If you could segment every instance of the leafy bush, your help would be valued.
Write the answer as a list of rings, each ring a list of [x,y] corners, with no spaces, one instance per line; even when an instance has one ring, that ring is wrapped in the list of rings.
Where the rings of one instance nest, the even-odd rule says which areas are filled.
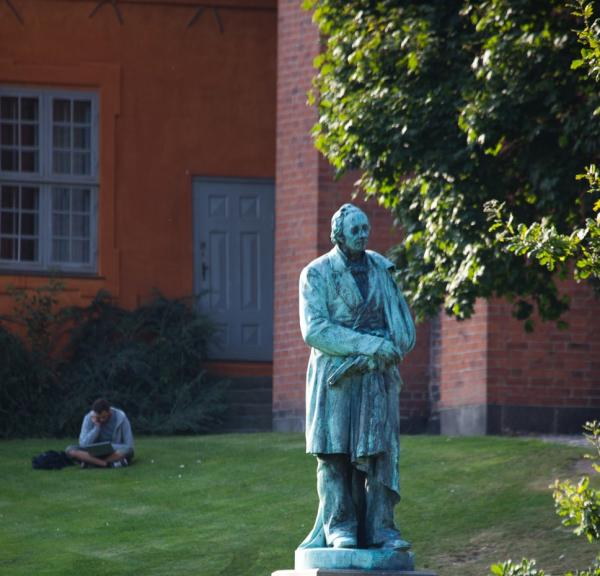
[[[89,306],[57,309],[57,294],[63,286],[52,283],[31,292],[11,290],[15,303],[13,315],[2,320],[22,325],[25,336],[25,343],[0,325],[0,437],[47,436],[78,435],[82,418],[95,398],[103,396],[127,412],[135,433],[169,434],[207,432],[217,427],[225,410],[226,383],[209,378],[202,366],[209,343],[215,336],[215,329],[209,320],[195,311],[186,301],[168,299],[159,294],[149,303],[130,312],[114,305],[109,294],[101,291]]]
[[[58,308],[58,295],[63,289],[62,284],[52,278],[47,285],[30,290],[8,286],[7,291],[14,301],[13,313],[0,319],[6,323],[18,327],[24,335],[24,341],[0,324],[0,437],[18,437],[47,435],[54,425],[54,403],[57,396],[57,387],[56,358],[53,353],[59,331],[61,312]]]
[[[48,424],[48,415],[44,405],[49,395],[44,380],[40,378],[40,372],[32,359],[31,353],[16,336],[0,326],[0,437],[22,437],[30,435],[39,435]]]
[[[224,396],[226,386],[224,382],[211,380],[202,367],[208,345],[215,332],[214,327],[207,318],[197,313],[182,300],[170,300],[159,294],[148,304],[129,312],[112,304],[108,294],[100,293],[88,307],[70,309],[70,316],[75,325],[67,352],[68,360],[61,369],[62,388],[66,391],[57,420],[57,434],[72,434],[78,433],[82,416],[96,397],[103,396],[127,412],[136,433],[166,434],[211,431],[219,423],[225,409]]]
[[[562,482],[555,480],[553,495],[557,514],[563,518],[563,525],[572,528],[574,533],[579,536],[584,535],[589,542],[600,541],[600,490],[590,487],[590,480],[588,476],[584,476],[575,484],[568,480]],[[524,558],[518,564],[510,560],[491,566],[491,573],[496,576],[544,576],[546,572],[537,568],[535,561]],[[594,460],[600,459],[600,422],[595,421],[586,423],[584,435],[594,447],[596,454],[587,457]],[[600,553],[593,565],[583,571],[567,572],[564,576],[600,576]],[[600,474],[600,465],[594,462],[593,467],[596,472]]]

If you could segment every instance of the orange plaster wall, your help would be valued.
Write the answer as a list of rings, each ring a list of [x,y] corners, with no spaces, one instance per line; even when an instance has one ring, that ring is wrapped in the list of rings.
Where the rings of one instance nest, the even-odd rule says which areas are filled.
[[[277,12],[275,0],[221,1],[218,14],[224,30],[221,34],[214,12],[206,9],[191,27],[187,27],[197,8],[169,2],[119,4],[124,24],[119,23],[110,2],[89,17],[97,2],[38,0],[21,0],[17,7],[25,24],[20,25],[5,3],[0,3],[0,84],[95,89],[100,93],[100,139],[99,246],[97,278],[67,278],[67,288],[84,302],[100,288],[108,288],[124,306],[132,307],[147,298],[155,287],[172,297],[190,295],[193,289],[192,204],[192,177],[205,176],[275,178],[275,125]],[[6,285],[33,286],[46,282],[46,278],[1,274],[0,279],[0,312],[6,309],[8,300],[1,295]]]

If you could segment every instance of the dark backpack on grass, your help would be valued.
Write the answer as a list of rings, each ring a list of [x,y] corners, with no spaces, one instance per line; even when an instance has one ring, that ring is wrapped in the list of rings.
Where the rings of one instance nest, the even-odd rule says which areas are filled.
[[[61,469],[67,466],[73,465],[72,460],[68,457],[64,451],[59,451],[49,450],[32,458],[32,467],[35,469]]]

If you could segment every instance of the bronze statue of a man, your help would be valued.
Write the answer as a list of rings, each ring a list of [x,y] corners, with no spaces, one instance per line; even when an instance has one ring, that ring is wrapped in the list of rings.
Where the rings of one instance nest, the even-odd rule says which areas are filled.
[[[397,365],[415,344],[415,327],[406,303],[391,275],[392,263],[380,254],[366,249],[370,231],[368,218],[363,211],[351,204],[345,204],[333,215],[331,237],[334,249],[311,262],[300,274],[300,320],[303,339],[312,348],[307,371],[306,410],[306,450],[317,457],[317,482],[319,509],[315,526],[300,547],[368,548],[379,547],[403,550],[409,547],[394,524],[393,511],[399,499],[399,395],[401,380]]]

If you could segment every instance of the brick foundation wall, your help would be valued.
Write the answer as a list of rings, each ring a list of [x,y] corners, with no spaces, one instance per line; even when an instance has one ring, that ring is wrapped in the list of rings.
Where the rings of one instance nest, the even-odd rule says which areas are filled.
[[[441,429],[443,433],[454,434],[465,434],[480,433],[485,424],[485,412],[483,408],[487,401],[487,353],[488,303],[480,299],[476,304],[475,313],[471,319],[459,321],[442,313],[439,319],[439,339],[435,370],[438,376],[440,400],[439,406]]]
[[[560,290],[571,298],[571,307],[564,319],[569,325],[566,330],[559,330],[554,323],[546,323],[536,320],[534,333],[525,333],[521,323],[510,316],[511,307],[507,303],[496,301],[490,302],[489,323],[488,377],[488,404],[493,407],[488,417],[488,431],[496,433],[508,433],[524,431],[539,432],[579,433],[583,422],[600,416],[600,319],[600,302],[588,286],[571,281],[563,283]]]
[[[498,299],[477,303],[475,315],[467,321],[458,322],[445,316],[441,318],[440,343],[435,370],[439,373],[441,428],[443,434],[499,434],[528,432],[549,433],[578,433],[586,420],[597,418],[600,412],[600,355],[600,302],[588,286],[567,281],[560,289],[571,298],[571,308],[564,318],[570,326],[567,330],[559,330],[554,323],[545,323],[536,318],[534,333],[525,332],[523,324],[512,317],[510,304]]]

